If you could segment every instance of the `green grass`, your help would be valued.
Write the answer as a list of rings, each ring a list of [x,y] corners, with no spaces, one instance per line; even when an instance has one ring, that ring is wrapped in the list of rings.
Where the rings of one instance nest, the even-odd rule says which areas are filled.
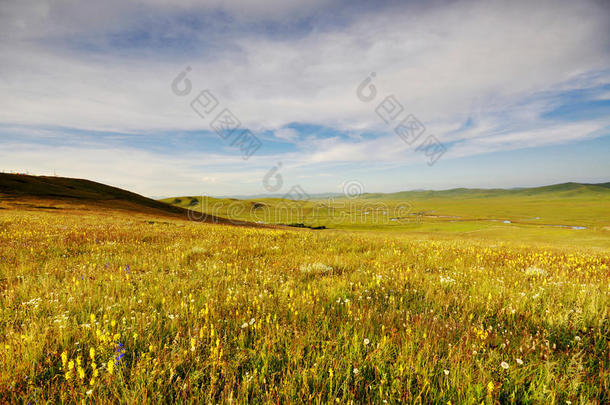
[[[582,185],[575,182],[531,189],[507,190],[479,190],[459,189],[436,192],[406,192],[390,194],[366,194],[356,199],[339,198],[308,201],[295,201],[276,199],[241,200],[191,196],[165,199],[164,202],[195,211],[246,221],[278,224],[303,223],[308,226],[324,226],[331,229],[406,232],[413,234],[503,240],[519,240],[535,243],[575,244],[585,246],[610,247],[610,189],[607,183],[599,185]],[[587,227],[587,229],[570,229],[561,226]]]

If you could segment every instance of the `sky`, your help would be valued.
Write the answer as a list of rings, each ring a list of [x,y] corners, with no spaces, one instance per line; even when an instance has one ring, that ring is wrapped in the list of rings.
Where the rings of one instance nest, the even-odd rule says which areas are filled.
[[[149,196],[282,194],[305,193],[376,192],[463,187],[520,187],[572,182],[610,182],[610,2],[602,0],[512,1],[486,0],[442,1],[235,0],[181,1],[157,0],[53,1],[0,1],[0,171],[85,178],[120,187]]]

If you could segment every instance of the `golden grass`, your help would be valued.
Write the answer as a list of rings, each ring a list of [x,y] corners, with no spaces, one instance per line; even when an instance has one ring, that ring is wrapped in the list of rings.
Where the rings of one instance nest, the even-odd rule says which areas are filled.
[[[244,228],[121,214],[50,213],[4,209],[0,214],[0,360],[0,402],[91,402],[320,403],[399,403],[606,403],[610,402],[609,293],[610,258],[607,250],[562,247],[522,246],[517,242],[499,243],[473,239],[419,240],[401,234]]]

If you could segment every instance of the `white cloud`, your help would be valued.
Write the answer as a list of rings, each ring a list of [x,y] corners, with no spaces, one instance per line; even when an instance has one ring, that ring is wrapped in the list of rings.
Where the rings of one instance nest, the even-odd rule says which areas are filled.
[[[422,161],[374,112],[375,105],[386,95],[393,93],[406,109],[425,123],[428,131],[446,142],[458,142],[448,158],[528,146],[539,146],[584,139],[609,124],[607,119],[567,125],[539,119],[541,114],[557,104],[556,92],[610,83],[610,63],[608,10],[597,1],[456,1],[433,7],[419,2],[394,4],[358,14],[355,10],[330,25],[336,1],[252,1],[168,2],[164,1],[128,2],[114,0],[102,3],[53,1],[3,3],[0,15],[0,123],[127,132],[207,129],[210,124],[193,113],[188,104],[197,91],[208,87],[250,130],[272,130],[276,138],[295,143],[301,152],[269,157],[300,167],[330,163],[367,161],[396,162]],[[115,35],[150,29],[152,38],[188,40],[192,50],[187,53],[132,44],[124,50],[116,47]],[[316,124],[348,132],[349,138],[302,138],[286,125],[296,122]],[[231,17],[235,25],[210,21],[215,30],[191,28],[179,18],[185,14],[198,15],[220,10]],[[149,175],[201,180],[199,171],[180,175],[162,169],[178,162],[163,161],[150,167],[143,165],[148,157],[140,155],[141,163],[130,169],[144,177]],[[171,80],[189,64],[194,91],[189,97],[177,97],[170,91]],[[375,102],[363,103],[356,96],[356,87],[371,72],[377,73],[374,83],[379,93]],[[313,29],[297,29],[290,35],[268,33],[256,24],[276,24],[285,30],[301,17],[311,17]],[[205,181],[227,182],[236,172],[224,165]],[[255,157],[247,165],[258,176],[265,173],[266,161]],[[222,165],[236,164],[235,158],[217,154],[213,157]],[[469,116],[473,118],[474,127],[457,131]],[[375,140],[360,136],[365,130],[381,134]],[[70,164],[85,167],[93,163],[74,158]],[[158,19],[142,16],[142,7]]]
[[[602,101],[606,101],[610,100],[610,91],[606,91],[595,96],[594,99],[595,100]]]
[[[577,123],[569,124],[565,123],[549,127],[495,134],[491,136],[473,138],[458,143],[452,151],[452,157],[456,158],[491,152],[502,151],[507,151],[525,148],[530,148],[548,145],[555,145],[579,139],[587,139],[598,129],[608,125],[609,121],[604,122],[595,122]]]
[[[286,128],[281,128],[275,131],[274,132],[275,137],[287,141],[292,142],[298,139],[299,135],[298,131],[295,131],[297,130],[291,128],[285,127]]]

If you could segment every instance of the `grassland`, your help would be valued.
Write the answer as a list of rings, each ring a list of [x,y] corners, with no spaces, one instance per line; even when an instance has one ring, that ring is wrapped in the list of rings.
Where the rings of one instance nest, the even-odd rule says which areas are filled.
[[[208,224],[106,212],[52,213],[13,209],[0,211],[1,341],[0,402],[118,402],[295,403],[361,402],[468,403],[603,403],[609,401],[609,252],[582,248],[529,247],[515,242],[492,244],[474,240],[418,240],[416,236],[393,233],[261,229]]]
[[[359,200],[298,202],[275,199],[248,201],[181,198],[172,207],[95,183],[84,183],[88,191],[70,179],[0,177],[0,403],[444,403],[518,403],[547,404],[608,403],[610,399],[610,256],[606,191],[587,186],[561,187],[528,195],[483,191],[453,191],[446,195],[364,195]],[[325,224],[332,229],[315,230],[245,224],[252,212],[277,214],[276,223],[300,220],[310,224]],[[199,215],[206,203],[217,211],[206,212],[239,219],[241,226],[208,222]],[[587,226],[581,230],[541,225],[529,217],[535,215],[546,221]]]
[[[535,244],[552,244],[558,246],[577,246],[610,248],[610,188],[608,183],[596,185],[567,183],[558,185],[526,189],[506,190],[458,189],[443,191],[404,192],[391,194],[364,194],[356,199],[334,198],[306,201],[294,201],[276,198],[261,198],[250,200],[190,196],[164,199],[165,203],[191,210],[195,217],[213,215],[238,220],[271,224],[290,224],[301,223],[307,226],[354,231],[369,231],[402,233],[407,232],[420,238],[452,238],[494,241],[514,240]]]

